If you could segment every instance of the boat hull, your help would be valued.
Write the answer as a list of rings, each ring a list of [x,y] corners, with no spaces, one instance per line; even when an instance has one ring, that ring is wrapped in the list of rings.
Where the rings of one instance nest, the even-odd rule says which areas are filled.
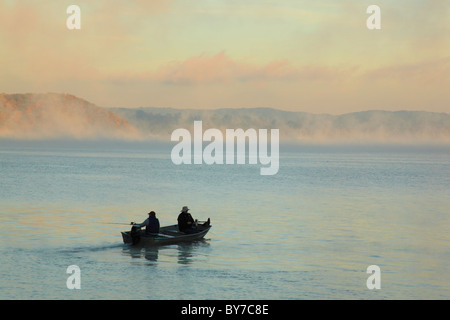
[[[211,225],[199,225],[197,228],[198,231],[194,233],[183,233],[178,231],[178,225],[173,225],[160,228],[160,232],[158,234],[146,235],[143,231],[142,233],[134,234],[130,231],[121,232],[124,244],[127,244],[144,246],[159,245],[174,244],[184,242],[190,242],[202,239],[207,234],[211,227]]]

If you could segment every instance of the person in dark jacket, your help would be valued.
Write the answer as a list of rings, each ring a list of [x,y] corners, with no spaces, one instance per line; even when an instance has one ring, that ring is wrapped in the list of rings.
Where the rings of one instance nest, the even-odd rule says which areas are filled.
[[[139,224],[134,224],[134,227],[139,228],[146,227],[145,234],[159,233],[159,230],[160,226],[159,221],[156,217],[156,213],[154,211],[150,211],[148,214],[149,216],[143,223]]]
[[[180,232],[189,233],[193,233],[197,232],[196,223],[189,212],[188,214],[189,208],[186,206],[184,206],[181,211],[181,212],[178,217],[178,228]]]

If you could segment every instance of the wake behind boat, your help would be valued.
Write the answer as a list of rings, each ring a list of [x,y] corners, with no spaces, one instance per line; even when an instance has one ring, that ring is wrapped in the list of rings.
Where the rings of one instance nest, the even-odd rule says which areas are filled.
[[[159,233],[153,233],[149,234],[141,231],[133,227],[130,231],[125,231],[121,232],[124,244],[128,244],[145,246],[150,245],[158,245],[173,244],[182,242],[186,242],[199,240],[203,238],[208,232],[212,228],[209,217],[207,221],[201,224],[197,224],[195,232],[189,233],[180,232],[177,225],[173,225],[161,227]]]

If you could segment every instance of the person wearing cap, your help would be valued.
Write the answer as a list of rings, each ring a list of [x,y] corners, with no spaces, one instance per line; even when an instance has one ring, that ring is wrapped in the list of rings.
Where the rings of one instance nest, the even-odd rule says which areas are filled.
[[[181,212],[178,217],[178,228],[180,232],[189,233],[193,233],[197,232],[195,222],[191,215],[188,211],[190,209],[186,206],[184,206],[181,211]]]
[[[136,224],[132,223],[134,227],[139,228],[146,227],[145,233],[149,234],[154,233],[159,233],[159,230],[160,226],[159,221],[156,217],[156,213],[154,211],[150,211],[148,214],[149,216],[145,221],[140,224]]]

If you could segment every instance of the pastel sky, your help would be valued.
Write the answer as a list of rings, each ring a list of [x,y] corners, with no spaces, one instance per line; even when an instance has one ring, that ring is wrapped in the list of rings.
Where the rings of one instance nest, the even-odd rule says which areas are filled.
[[[286,110],[336,114],[373,109],[450,112],[450,0],[329,0],[313,1],[291,0],[128,0],[0,0],[0,92],[10,93],[43,92],[71,93],[103,107],[138,107],[145,106],[211,109],[225,107],[271,107]],[[370,30],[366,27],[367,7],[376,3],[381,9],[381,30]],[[75,4],[81,8],[81,30],[67,30],[67,6]]]

